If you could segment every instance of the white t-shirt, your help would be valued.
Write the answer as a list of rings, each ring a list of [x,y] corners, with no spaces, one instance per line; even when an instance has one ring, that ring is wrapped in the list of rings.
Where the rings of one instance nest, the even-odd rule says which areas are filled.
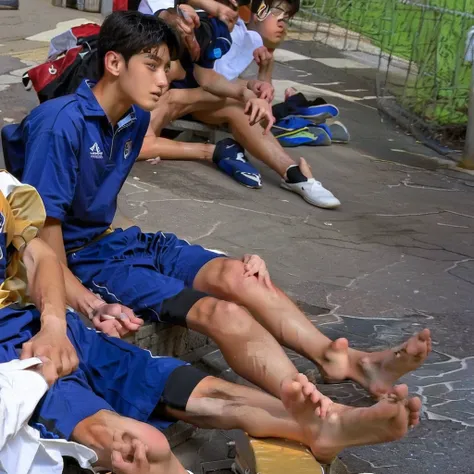
[[[215,62],[214,66],[214,70],[222,75],[231,81],[237,78],[247,69],[254,59],[253,52],[264,44],[260,35],[256,31],[248,30],[244,21],[239,18],[231,34],[232,40],[232,45],[229,51],[220,59]]]
[[[174,0],[141,0],[138,10],[140,13],[152,15],[157,11],[163,9],[174,8]]]
[[[59,439],[40,439],[40,432],[29,426],[28,422],[38,403],[48,389],[48,385],[40,374],[26,369],[41,364],[41,360],[36,358],[21,360],[15,359],[10,362],[0,364],[0,473],[42,474],[62,474],[63,468],[63,456],[74,457],[83,469],[89,469],[93,473],[92,466],[97,460],[96,454],[88,448],[73,442]]]

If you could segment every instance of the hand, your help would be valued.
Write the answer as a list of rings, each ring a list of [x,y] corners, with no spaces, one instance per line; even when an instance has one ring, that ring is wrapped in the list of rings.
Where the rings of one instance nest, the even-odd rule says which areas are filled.
[[[131,438],[129,435],[115,432],[113,438],[111,460],[113,469],[116,474],[150,474],[150,465],[147,456],[148,447],[139,440],[135,438]]]
[[[38,373],[44,378],[50,388],[54,384],[59,377],[57,370],[55,366],[49,357],[42,356],[38,358],[40,358],[43,363],[29,368],[27,369]]]
[[[107,304],[103,302],[89,314],[89,319],[91,319],[96,329],[112,337],[123,337],[129,333],[138,331],[140,327],[144,324],[143,320],[135,316],[132,310],[125,306],[118,304]]]
[[[198,15],[192,7],[188,5],[179,5],[177,8],[181,11],[164,10],[159,16],[176,29],[176,31],[188,50],[193,61],[197,61],[201,55],[200,47],[196,39],[194,29],[200,26],[200,20]]]
[[[161,162],[161,158],[159,157],[154,158],[145,160],[152,165],[156,165],[160,163]]]
[[[270,130],[276,120],[273,116],[271,107],[268,102],[263,99],[257,98],[250,98],[246,103],[245,110],[245,114],[249,115],[249,120],[251,127],[257,123],[262,122],[266,122],[266,126],[263,133],[265,135]]]
[[[259,98],[265,100],[271,104],[274,98],[275,89],[270,83],[262,81],[256,80],[249,82],[250,88]]]
[[[75,349],[67,337],[66,321],[57,320],[59,321],[50,322],[43,324],[39,332],[27,342],[23,344],[20,359],[27,359],[33,357],[46,358],[50,360],[54,366],[59,378],[69,375],[78,368],[79,362]],[[48,379],[52,377],[49,374],[51,372],[48,365]]]
[[[258,66],[262,67],[260,68],[265,68],[269,67],[273,60],[273,53],[268,50],[265,46],[262,46],[256,49],[255,49],[253,53],[254,59]]]
[[[258,255],[245,254],[242,260],[244,264],[244,271],[245,269],[244,277],[256,276],[259,282],[264,283],[267,287],[271,289],[272,285],[269,273],[266,267],[264,260]]]
[[[223,4],[219,3],[216,10],[216,15],[218,19],[225,23],[228,27],[230,31],[232,31],[237,21],[239,16],[237,11]]]

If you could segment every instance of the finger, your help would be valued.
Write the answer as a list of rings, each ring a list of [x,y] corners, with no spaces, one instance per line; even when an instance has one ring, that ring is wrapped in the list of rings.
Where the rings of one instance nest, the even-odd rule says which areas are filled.
[[[118,321],[114,320],[110,320],[102,322],[98,321],[94,321],[94,325],[97,330],[112,337],[119,337],[120,339],[119,329],[122,327]]]
[[[33,347],[31,343],[24,343],[22,346],[22,350],[20,355],[20,359],[22,360],[30,358],[34,357],[33,356]]]
[[[193,28],[189,25],[187,21],[180,18],[178,21],[176,26],[180,33],[182,33],[184,36],[189,35],[193,33]]]
[[[249,262],[252,256],[249,254],[245,254],[243,257],[243,263],[246,264]]]
[[[133,466],[130,466],[130,464],[125,462],[122,455],[119,451],[113,451],[111,455],[111,460],[114,470],[120,470],[121,473],[128,474],[132,474],[133,470]]]
[[[125,314],[123,319],[122,317],[120,321],[121,325],[130,331],[136,331],[142,326],[139,324],[133,323]]]
[[[34,351],[34,356],[37,357],[44,356],[49,357],[56,368],[58,374],[63,374],[63,367],[62,363],[61,356],[58,350],[55,350],[50,347],[43,346],[38,349]]]
[[[258,108],[257,114],[255,118],[255,123],[259,123],[265,118],[266,114],[264,109],[260,108]]]
[[[264,130],[264,135],[268,133],[271,129],[275,121],[275,118],[272,116],[268,121],[266,128]]]
[[[61,364],[61,368],[62,368],[61,373],[60,371],[58,376],[63,377],[70,374],[72,371],[72,367],[70,363],[69,355],[65,352],[63,352],[60,356]]]
[[[257,50],[255,50],[253,54],[255,62],[258,64],[256,65],[260,65],[260,60],[261,62],[259,51]]]
[[[50,386],[51,387],[56,381],[59,377],[58,370],[57,372],[56,368],[50,359],[49,358],[47,363],[43,363],[43,368],[42,366],[41,372],[49,387]],[[48,359],[43,357],[42,359]]]
[[[69,359],[70,366],[71,368],[71,372],[73,372],[78,369],[79,363],[79,359],[76,352],[74,351],[70,351],[68,355]]]
[[[247,102],[245,106],[244,113],[247,115],[249,112],[251,108],[252,104],[249,102]]]
[[[126,315],[131,322],[140,326],[142,326],[144,324],[144,320],[139,317],[137,317],[131,309],[126,307],[122,307],[122,314]]]
[[[259,269],[259,264],[256,262],[249,262],[249,264],[247,264],[247,273],[251,273],[253,275],[257,273]]]
[[[143,443],[138,440],[134,440],[135,453],[134,456],[134,462],[138,468],[144,469],[144,468],[149,466],[149,464],[147,456],[147,448]]]
[[[256,120],[255,120],[259,111],[258,109],[259,108],[254,106],[251,110],[249,119],[250,125],[254,125],[256,122]]]

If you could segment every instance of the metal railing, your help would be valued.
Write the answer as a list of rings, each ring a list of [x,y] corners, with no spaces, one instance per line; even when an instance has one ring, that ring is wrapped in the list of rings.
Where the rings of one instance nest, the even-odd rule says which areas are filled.
[[[311,34],[313,40],[333,46],[345,51],[359,51],[376,56],[378,65],[377,82],[377,94],[381,108],[429,144],[442,143],[451,149],[461,149],[464,143],[468,118],[472,56],[466,59],[467,40],[474,23],[474,1],[467,0],[303,0],[301,12],[293,24],[303,35]]]

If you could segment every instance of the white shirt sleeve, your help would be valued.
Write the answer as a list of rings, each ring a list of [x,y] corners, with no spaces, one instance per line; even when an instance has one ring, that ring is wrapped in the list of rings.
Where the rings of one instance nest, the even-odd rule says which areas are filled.
[[[174,0],[141,0],[138,11],[144,14],[153,14],[157,11],[163,9],[174,8]]]
[[[48,386],[45,380],[39,373],[26,369],[42,363],[39,358],[33,358],[22,361],[16,360],[0,365],[0,452],[8,442],[17,435],[22,428],[29,420],[42,396],[47,392]]]

